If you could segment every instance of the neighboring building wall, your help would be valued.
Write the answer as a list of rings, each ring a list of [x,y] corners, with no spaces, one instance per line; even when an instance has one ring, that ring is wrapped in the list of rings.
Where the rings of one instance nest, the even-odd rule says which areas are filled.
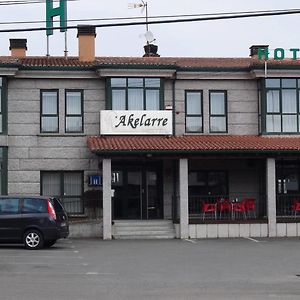
[[[58,171],[62,170],[67,171],[75,170],[84,171],[85,189],[87,189],[87,175],[91,172],[99,172],[97,158],[91,154],[86,145],[86,135],[99,135],[99,111],[105,108],[105,85],[103,81],[92,79],[56,79],[10,79],[8,82],[8,194],[40,194],[40,171],[49,170]],[[40,133],[40,89],[59,89],[59,134],[48,134]],[[84,92],[84,133],[75,134],[65,133],[65,89],[82,89]]]

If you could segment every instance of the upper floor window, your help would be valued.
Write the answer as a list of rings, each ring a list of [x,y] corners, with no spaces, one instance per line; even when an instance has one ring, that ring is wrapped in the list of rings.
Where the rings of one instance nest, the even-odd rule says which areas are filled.
[[[0,134],[6,134],[7,132],[7,89],[6,78],[4,77],[0,77]]]
[[[162,106],[161,101],[162,97],[162,93],[161,82],[160,78],[110,78],[111,110],[160,110]]]
[[[203,112],[202,105],[202,91],[186,91],[185,96],[185,107],[186,117],[185,115],[186,123],[186,132],[203,132],[203,115],[202,110]]]
[[[67,90],[65,96],[65,131],[68,132],[82,132],[83,130],[83,94],[82,90],[78,91]]]
[[[0,77],[0,133],[4,132],[3,131],[3,111],[2,107],[3,105],[2,101],[3,103],[2,98],[2,77]]]
[[[285,79],[266,79],[266,101],[265,105],[266,117],[265,115],[266,132],[271,133],[299,133],[300,129],[299,123],[300,117],[300,107],[299,103],[300,87],[300,79],[287,78]]]
[[[210,91],[209,95],[210,95],[209,103],[210,113],[210,132],[214,132],[218,133],[223,132],[227,132],[227,101],[226,92],[224,91]]]
[[[8,154],[7,147],[0,147],[0,194],[2,195],[6,195],[7,193],[7,174]]]
[[[58,118],[59,113],[58,104],[58,90],[44,90],[42,91],[41,92],[41,132],[57,132],[59,131]]]

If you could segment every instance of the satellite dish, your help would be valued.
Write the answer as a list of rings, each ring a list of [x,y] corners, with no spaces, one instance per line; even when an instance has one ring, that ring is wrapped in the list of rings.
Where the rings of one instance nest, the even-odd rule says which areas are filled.
[[[151,31],[147,31],[145,34],[145,37],[148,43],[153,43],[151,42],[155,41],[155,39],[153,33]]]

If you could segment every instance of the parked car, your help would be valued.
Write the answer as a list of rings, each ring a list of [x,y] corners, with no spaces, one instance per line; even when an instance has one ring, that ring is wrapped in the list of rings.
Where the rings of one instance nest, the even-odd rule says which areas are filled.
[[[23,243],[27,249],[39,249],[43,247],[51,247],[59,238],[66,238],[69,234],[69,227],[67,214],[58,198],[47,197],[15,196],[0,196],[0,243]]]

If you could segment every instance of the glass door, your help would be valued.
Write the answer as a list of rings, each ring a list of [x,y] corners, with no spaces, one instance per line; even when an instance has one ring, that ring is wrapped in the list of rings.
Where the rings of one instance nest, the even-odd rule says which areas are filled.
[[[158,175],[156,171],[146,171],[145,173],[146,187],[145,193],[146,191],[145,200],[146,208],[144,211],[146,220],[147,219],[156,219],[160,217],[160,205],[158,189]]]
[[[145,220],[162,218],[162,186],[161,173],[160,169],[152,166],[151,168],[147,165],[138,166],[133,167],[123,166],[124,167],[113,168],[112,177],[112,189],[114,190],[113,205],[113,218],[118,219],[140,219]]]
[[[142,187],[142,179],[140,170],[115,169],[112,173],[112,188],[114,191],[114,195],[112,199],[113,203],[113,214],[115,219],[141,219],[141,209]]]
[[[128,219],[137,219],[141,218],[141,211],[142,205],[141,201],[142,197],[142,182],[141,171],[128,171],[127,174],[127,185],[126,190],[127,190],[126,205],[125,209],[126,213]]]

